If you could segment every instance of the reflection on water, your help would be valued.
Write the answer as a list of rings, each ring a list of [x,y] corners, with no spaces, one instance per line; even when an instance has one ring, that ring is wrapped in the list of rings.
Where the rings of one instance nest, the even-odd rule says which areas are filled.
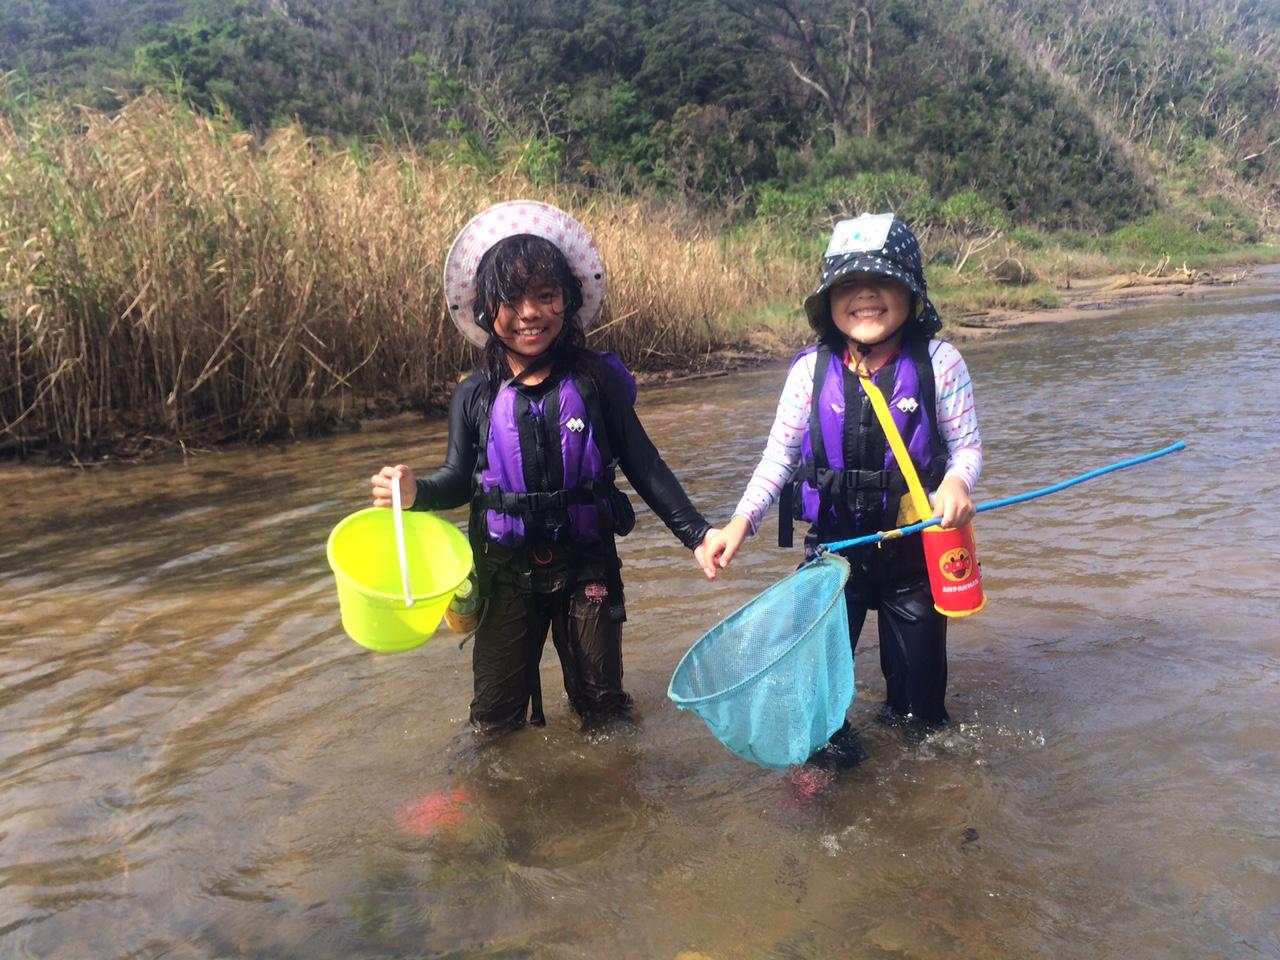
[[[279,450],[208,453],[180,462],[74,473],[13,467],[0,476],[9,511],[0,546],[0,955],[19,957],[674,957],[686,950],[710,957],[1268,957],[1280,954],[1280,816],[1273,789],[1280,771],[1280,645],[1272,622],[1280,597],[1266,509],[1278,501],[1280,318],[1275,298],[1250,295],[1150,307],[969,348],[989,457],[980,500],[1009,495],[1185,438],[1188,452],[978,520],[988,610],[951,630],[951,729],[918,743],[875,720],[882,689],[873,628],[863,632],[853,713],[868,759],[815,797],[730,755],[664,697],[673,665],[698,635],[795,563],[764,536],[742,554],[727,582],[710,586],[647,511],[623,548],[628,579],[627,682],[639,705],[634,726],[583,735],[561,699],[548,702],[549,725],[488,742],[465,731],[470,657],[446,634],[412,654],[374,656],[342,636],[322,544],[333,523],[362,504],[367,475],[392,456],[427,465],[442,457],[441,424],[365,433]],[[783,373],[779,368],[643,392],[642,416],[698,502],[724,520],[761,449]],[[549,654],[543,688],[559,691],[558,667]]]

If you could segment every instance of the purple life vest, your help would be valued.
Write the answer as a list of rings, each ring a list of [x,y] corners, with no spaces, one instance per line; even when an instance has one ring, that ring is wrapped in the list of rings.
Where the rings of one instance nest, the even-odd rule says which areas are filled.
[[[826,347],[814,347],[801,353],[793,363],[816,351],[814,397],[802,438],[802,462],[796,477],[794,512],[826,533],[856,536],[890,528],[896,524],[900,500],[907,492],[906,483],[873,410],[855,374]],[[891,414],[926,490],[935,491],[945,469],[945,450],[935,423],[935,388],[927,342],[908,341],[896,357],[871,378],[884,394]]]
[[[535,399],[509,383],[498,392],[490,412],[477,500],[484,513],[486,535],[491,541],[512,549],[532,542],[593,544],[613,535],[613,506],[611,502],[615,466],[595,392],[586,378],[566,377]],[[609,375],[620,376],[633,401],[636,389],[634,378],[615,355],[601,354]]]

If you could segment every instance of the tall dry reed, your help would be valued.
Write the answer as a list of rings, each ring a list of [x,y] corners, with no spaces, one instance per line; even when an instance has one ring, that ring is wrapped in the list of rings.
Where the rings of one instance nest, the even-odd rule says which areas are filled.
[[[146,438],[186,443],[258,438],[296,431],[326,405],[387,400],[420,404],[443,393],[476,358],[444,311],[440,275],[447,246],[468,218],[490,203],[523,196],[546,200],[572,210],[595,235],[610,274],[607,307],[592,345],[618,351],[635,365],[699,356],[738,333],[734,320],[761,303],[797,293],[808,277],[794,262],[727,238],[685,210],[611,196],[538,188],[510,172],[490,177],[398,147],[338,149],[289,127],[262,142],[152,94],[134,101],[113,116],[59,104],[9,112],[0,124],[0,447],[20,454],[43,448],[94,457]]]

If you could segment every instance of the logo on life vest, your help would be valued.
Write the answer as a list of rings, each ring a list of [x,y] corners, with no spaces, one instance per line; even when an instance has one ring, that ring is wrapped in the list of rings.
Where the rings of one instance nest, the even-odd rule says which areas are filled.
[[[895,406],[902,412],[907,414],[915,412],[918,408],[918,402],[912,397],[904,397],[899,400]]]
[[[970,574],[972,567],[972,558],[968,550],[964,548],[955,548],[944,553],[939,560],[939,567],[943,575],[948,579],[954,582],[964,581]]]
[[[582,432],[585,428],[585,422],[580,418],[574,417],[569,419],[566,426],[569,431],[576,433]]]

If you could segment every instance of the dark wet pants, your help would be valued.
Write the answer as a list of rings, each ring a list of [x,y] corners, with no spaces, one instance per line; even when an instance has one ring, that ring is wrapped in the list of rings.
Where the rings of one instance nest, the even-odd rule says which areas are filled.
[[[946,645],[947,618],[935,610],[919,537],[914,537],[856,550],[846,555],[851,565],[851,575],[845,590],[852,646],[855,651],[868,609],[877,609],[881,667],[885,678],[887,707],[893,715],[912,718],[931,725],[946,723],[949,719],[944,703],[947,680]]]
[[[485,730],[520,727],[527,722],[538,725],[545,723],[542,706],[539,665],[549,627],[562,667],[564,685],[571,708],[587,722],[625,715],[633,702],[622,686],[621,626],[609,616],[608,591],[601,570],[594,564],[573,568],[558,561],[543,567],[535,565],[521,573],[517,564],[496,569],[489,585],[486,611],[475,634],[473,653],[474,696],[470,713],[472,724]]]
[[[877,601],[880,662],[886,685],[886,701],[890,711],[899,717],[909,715],[927,724],[942,724],[949,720],[944,704],[947,676],[946,649],[946,618],[935,610],[929,585],[925,582],[881,596]],[[855,650],[867,611],[866,599],[858,590],[846,587],[852,645]]]

